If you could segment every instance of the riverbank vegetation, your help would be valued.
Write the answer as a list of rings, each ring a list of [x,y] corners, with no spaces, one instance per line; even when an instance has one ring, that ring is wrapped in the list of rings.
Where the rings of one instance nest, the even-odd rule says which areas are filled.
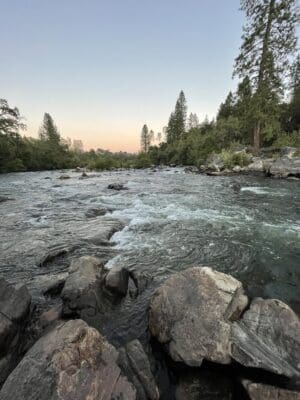
[[[125,167],[141,168],[159,164],[203,165],[211,153],[219,153],[226,164],[244,166],[247,162],[247,156],[235,155],[237,150],[250,149],[253,154],[258,154],[262,147],[279,148],[283,146],[296,147],[300,152],[300,56],[297,52],[297,39],[296,28],[300,20],[299,12],[296,0],[241,0],[241,8],[245,13],[247,22],[245,26],[239,55],[235,61],[233,76],[238,79],[236,90],[230,91],[218,110],[216,118],[211,120],[206,118],[201,124],[195,112],[188,115],[185,94],[181,91],[167,125],[163,130],[164,138],[160,132],[156,134],[144,124],[141,133],[141,152],[137,156],[122,152],[113,153],[99,149],[85,152],[80,149],[72,147],[59,133],[50,114],[46,113],[37,139],[19,135],[26,127],[18,109],[10,107],[5,99],[0,100],[0,172],[85,167],[98,170]]]

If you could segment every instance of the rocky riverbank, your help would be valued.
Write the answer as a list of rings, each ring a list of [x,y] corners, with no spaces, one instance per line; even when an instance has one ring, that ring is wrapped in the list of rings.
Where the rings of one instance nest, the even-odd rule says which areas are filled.
[[[261,150],[260,155],[254,156],[248,149],[244,149],[232,153],[233,158],[236,155],[237,163],[232,162],[231,165],[227,165],[221,155],[217,155],[215,154],[210,157],[205,165],[200,166],[200,168],[194,167],[186,167],[186,172],[200,173],[204,173],[208,175],[215,176],[243,174],[261,174],[270,177],[276,178],[299,179],[300,177],[300,156],[297,156],[297,149],[292,147],[284,147],[275,151],[272,149]],[[242,159],[247,160],[246,165],[239,165],[237,160],[241,158],[241,155],[243,155]]]
[[[35,310],[26,287],[14,287],[2,279],[0,283],[0,377],[3,384],[0,394],[0,400],[29,400],[136,399],[140,400],[173,399],[219,399],[286,400],[300,399],[300,319],[289,306],[276,299],[249,298],[241,282],[231,276],[205,266],[193,267],[172,275],[155,291],[149,303],[145,304],[149,314],[146,338],[137,337],[117,348],[108,342],[103,333],[112,311],[123,304],[128,296],[134,299],[141,295],[146,277],[134,275],[120,265],[108,270],[100,258],[85,256],[72,261],[67,274],[59,279],[57,286],[52,281],[53,294],[62,300],[60,305],[39,315]]]

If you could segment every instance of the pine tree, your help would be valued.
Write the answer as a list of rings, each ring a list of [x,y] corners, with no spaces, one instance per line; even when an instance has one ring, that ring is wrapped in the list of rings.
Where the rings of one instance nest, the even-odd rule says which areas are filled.
[[[190,130],[194,128],[198,128],[199,126],[199,121],[198,117],[196,113],[190,113],[187,124],[187,129]]]
[[[276,114],[276,110],[283,85],[283,79],[285,74],[289,68],[289,56],[295,50],[297,41],[296,32],[296,26],[299,21],[299,14],[296,5],[297,0],[241,0],[241,8],[246,14],[248,22],[244,28],[243,41],[240,54],[236,59],[234,73],[242,78],[248,75],[255,90],[251,106],[253,125],[253,143],[256,150],[260,147],[261,137],[261,132],[269,121],[270,116]]]
[[[55,143],[60,143],[61,138],[57,128],[53,120],[53,119],[49,113],[45,113],[44,116],[42,125],[39,130],[39,136],[41,140],[44,140],[49,141]]]
[[[17,107],[11,108],[8,104],[7,100],[3,99],[0,99],[0,134],[5,135],[13,135],[13,136],[17,135],[20,129],[26,129],[26,127],[24,123],[22,123],[22,118]]]
[[[175,142],[183,138],[186,128],[187,109],[185,96],[183,91],[181,91],[175,105],[175,111],[171,113],[168,124],[167,131],[167,142],[170,143]]]
[[[141,135],[141,150],[142,152],[146,152],[149,150],[150,142],[150,138],[148,126],[145,123],[142,128]]]
[[[226,119],[233,115],[235,106],[235,101],[233,93],[230,91],[224,103],[221,103],[217,116],[217,120],[222,119]]]

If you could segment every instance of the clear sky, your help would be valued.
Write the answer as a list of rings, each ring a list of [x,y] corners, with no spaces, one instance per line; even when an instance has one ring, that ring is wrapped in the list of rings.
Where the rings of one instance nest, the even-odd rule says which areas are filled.
[[[82,140],[86,148],[107,148],[113,150],[137,151],[139,147],[139,134],[142,126],[145,122],[156,132],[166,125],[180,90],[185,90],[189,112],[196,112],[201,120],[207,115],[213,118],[220,103],[234,85],[231,76],[234,59],[238,52],[244,16],[239,10],[239,0],[0,0],[0,98],[6,98],[11,106],[18,106],[27,121],[28,135],[36,136],[44,112],[50,112],[63,136]]]

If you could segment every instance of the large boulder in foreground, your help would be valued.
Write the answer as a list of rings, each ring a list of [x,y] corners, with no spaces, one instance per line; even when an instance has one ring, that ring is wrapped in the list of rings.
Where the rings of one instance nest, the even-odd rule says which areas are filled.
[[[279,157],[272,165],[269,170],[270,174],[271,175],[278,178],[286,178],[290,176],[299,177],[300,177],[300,157],[295,157],[291,158],[288,156],[282,156],[284,157]]]
[[[116,363],[118,353],[109,343],[105,341],[98,331],[90,327],[83,320],[71,320],[60,324],[37,341],[7,379],[0,393],[1,400],[78,400],[86,399],[93,400],[125,399],[130,400],[136,399],[136,393],[133,387],[122,374]]]
[[[83,317],[83,315],[93,316],[98,312],[101,307],[101,284],[104,272],[103,264],[100,259],[89,256],[84,256],[72,261],[69,270],[69,274],[65,282],[61,295],[63,302],[63,316],[72,316]]]
[[[268,385],[246,381],[243,384],[251,400],[300,400],[300,392],[292,391]]]
[[[231,276],[215,271],[209,267],[193,267],[172,276],[155,292],[150,304],[149,325],[152,335],[156,337],[160,343],[165,344],[173,360],[181,361],[190,366],[200,366],[204,359],[219,363],[226,364],[231,363],[230,350],[230,340],[231,322],[238,318],[247,305],[248,301],[241,283]]]
[[[31,297],[25,285],[14,286],[10,284],[2,278],[0,278],[0,386],[4,381],[15,366],[22,352],[22,347],[24,343],[24,337],[23,333],[25,326],[26,320],[30,312]]]
[[[266,300],[258,298],[252,301],[250,309],[245,312],[241,320],[233,324],[231,341],[232,345],[231,354],[234,359],[245,366],[260,368],[291,378],[299,379],[300,375],[300,322],[298,316],[292,311],[290,307],[278,300],[270,299]]]
[[[119,354],[118,363],[126,374],[128,378],[134,385],[137,391],[137,398],[140,400],[158,400],[160,396],[151,368],[149,360],[144,350],[142,345],[139,340],[136,339],[126,344],[124,347],[119,349]]]

